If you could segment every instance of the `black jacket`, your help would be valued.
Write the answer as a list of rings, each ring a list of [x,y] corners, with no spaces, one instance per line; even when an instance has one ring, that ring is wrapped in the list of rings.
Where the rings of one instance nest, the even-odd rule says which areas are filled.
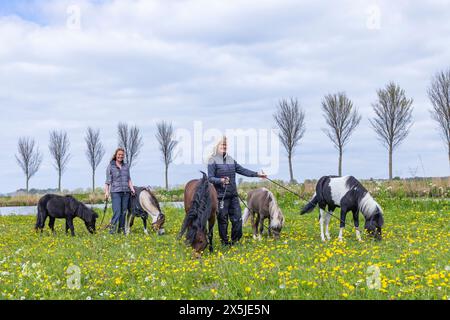
[[[231,156],[227,155],[224,157],[220,155],[209,158],[208,167],[208,174],[209,180],[215,187],[219,198],[223,198],[225,194],[225,198],[233,197],[238,195],[237,191],[236,180],[236,173],[249,177],[258,177],[258,173],[244,168],[235,161]],[[227,187],[222,184],[221,178],[228,177],[230,178],[230,183]],[[224,193],[226,188],[226,194]]]

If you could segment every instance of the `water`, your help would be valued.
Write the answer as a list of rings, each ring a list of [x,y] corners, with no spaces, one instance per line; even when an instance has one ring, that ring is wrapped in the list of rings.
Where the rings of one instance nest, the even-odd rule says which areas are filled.
[[[0,216],[19,215],[36,215],[37,211],[37,210],[36,206],[23,206],[19,207],[0,207]],[[177,208],[184,208],[184,203],[182,202],[161,202],[163,203],[159,203],[164,211],[164,207],[171,206]],[[88,204],[87,206],[103,210],[104,208],[104,204],[98,204],[92,205]],[[109,203],[108,207],[110,208],[111,206]]]

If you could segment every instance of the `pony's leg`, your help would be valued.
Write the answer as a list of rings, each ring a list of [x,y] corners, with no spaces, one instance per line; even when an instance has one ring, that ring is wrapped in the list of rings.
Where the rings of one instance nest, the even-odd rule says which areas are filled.
[[[47,217],[46,213],[43,218],[42,226],[41,228],[41,232],[42,234],[44,230]]]
[[[257,240],[255,239],[259,238],[257,237],[259,222],[260,222],[260,218],[259,213],[255,213],[254,221],[252,221],[253,231],[253,239]]]
[[[353,212],[353,216],[354,224],[356,232],[356,237],[358,241],[362,241],[360,232],[359,227],[359,213],[358,210],[355,214],[355,212]]]
[[[148,234],[147,223],[147,218],[142,217],[144,218],[142,218],[144,227],[144,232],[147,236],[149,233]]]
[[[341,207],[340,220],[340,228],[339,237],[339,241],[343,241],[343,234],[345,226],[345,222],[347,211],[346,209],[342,209]]]
[[[271,237],[272,236],[271,227],[270,229],[271,223],[271,218],[269,217],[268,219],[269,223],[268,232],[268,236]]]
[[[126,221],[125,222],[125,234],[128,235],[130,234],[130,224],[132,216],[132,214],[128,213],[125,217]]]
[[[331,218],[332,213],[333,215],[333,211],[329,211],[325,216],[325,235],[328,240],[332,240],[331,239],[329,231],[329,225]]]
[[[262,240],[262,236],[264,231],[264,219],[265,221],[264,217],[260,217],[260,227],[259,231],[258,240]]]
[[[69,226],[66,218],[65,225],[65,233],[67,234],[69,230]]]
[[[73,218],[67,218],[67,222],[70,229],[71,233],[72,236],[76,236],[75,235],[74,229]]]
[[[321,239],[324,243],[326,240],[324,234],[324,222],[326,213],[324,212],[326,211],[321,208],[320,209],[320,221],[319,219],[320,225]]]
[[[56,233],[54,229],[55,220],[57,220],[53,217],[49,217],[49,226],[53,234],[55,235]]]

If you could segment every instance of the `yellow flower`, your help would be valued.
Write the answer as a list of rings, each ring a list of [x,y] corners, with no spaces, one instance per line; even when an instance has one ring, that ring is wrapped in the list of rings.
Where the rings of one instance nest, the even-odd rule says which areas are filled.
[[[253,290],[249,287],[246,287],[245,290],[246,293],[249,293]]]
[[[115,283],[116,285],[120,285],[124,283],[122,279],[119,277],[115,279]]]

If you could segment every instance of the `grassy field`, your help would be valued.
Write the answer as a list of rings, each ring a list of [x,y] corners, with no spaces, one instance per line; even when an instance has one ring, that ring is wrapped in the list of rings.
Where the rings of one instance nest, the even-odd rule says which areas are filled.
[[[291,197],[286,196],[279,200],[286,217],[286,226],[279,241],[265,238],[261,241],[253,241],[249,225],[244,228],[244,237],[240,245],[230,248],[222,248],[218,241],[217,226],[215,230],[215,250],[213,254],[205,253],[201,259],[193,259],[191,250],[175,238],[184,215],[181,209],[167,208],[166,236],[158,237],[153,233],[145,237],[140,220],[129,237],[118,235],[112,236],[103,231],[95,235],[88,234],[80,219],[76,222],[76,238],[64,235],[62,221],[57,221],[57,236],[52,236],[47,228],[43,235],[33,233],[34,217],[20,216],[0,217],[0,299],[267,299],[450,299],[450,204],[443,200],[416,201],[404,199],[378,198],[385,212],[384,240],[377,243],[365,237],[363,243],[357,242],[351,228],[346,231],[344,242],[337,242],[338,220],[331,219],[332,241],[321,243],[316,212],[305,216],[298,215],[300,205]],[[80,287],[75,280],[77,269],[80,271]],[[376,280],[376,268],[380,271],[379,284]],[[347,222],[351,222],[349,214]]]

